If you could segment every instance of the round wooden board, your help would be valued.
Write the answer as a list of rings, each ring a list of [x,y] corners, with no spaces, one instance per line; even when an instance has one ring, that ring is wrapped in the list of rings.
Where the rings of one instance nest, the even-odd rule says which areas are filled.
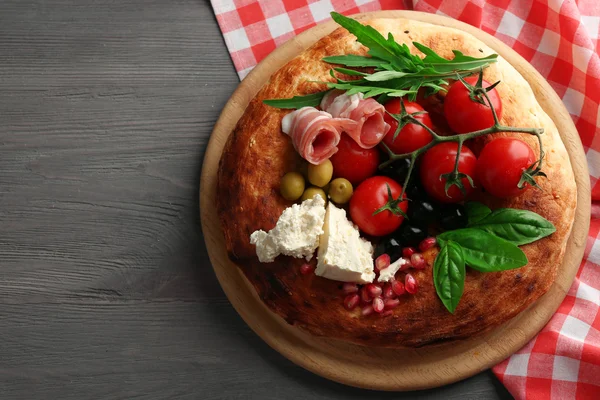
[[[249,326],[272,347],[297,364],[326,378],[357,387],[382,390],[415,390],[445,385],[471,376],[498,363],[525,345],[547,322],[557,309],[570,287],[582,258],[589,227],[590,213],[590,187],[586,160],[578,134],[568,113],[556,93],[534,68],[510,48],[491,36],[469,25],[446,17],[410,11],[384,11],[357,15],[353,18],[407,18],[460,29],[474,35],[511,63],[529,82],[539,103],[555,122],[568,151],[575,174],[578,190],[578,203],[573,230],[569,240],[564,260],[558,271],[557,279],[549,291],[529,308],[507,323],[488,333],[471,339],[447,345],[416,349],[381,349],[364,347],[335,340],[312,336],[290,325],[267,309],[241,271],[227,256],[220,224],[215,207],[216,185],[219,160],[226,141],[250,101],[273,73],[299,53],[336,28],[336,24],[332,22],[321,24],[299,35],[277,49],[263,61],[243,80],[226,105],[214,128],[203,163],[200,192],[200,208],[203,232],[212,264],[221,285],[232,304]]]

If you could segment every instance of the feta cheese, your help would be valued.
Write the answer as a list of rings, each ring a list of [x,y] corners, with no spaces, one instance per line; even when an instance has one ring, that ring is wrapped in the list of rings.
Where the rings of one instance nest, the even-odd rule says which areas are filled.
[[[397,271],[400,270],[403,265],[407,264],[407,261],[403,258],[399,258],[398,260],[391,264],[386,268],[380,270],[380,274],[377,282],[388,282],[394,278]]]
[[[361,238],[358,229],[347,219],[345,210],[338,208],[330,202],[327,208],[322,234],[319,241],[318,262],[315,274],[322,277],[343,282],[368,283],[373,281],[375,277],[373,261],[373,247],[371,243]]]
[[[323,232],[323,225],[325,213],[325,200],[318,195],[311,199],[304,200],[300,205],[295,204],[283,211],[274,228],[267,233],[261,230],[254,231],[250,237],[250,243],[256,245],[257,256],[261,262],[272,262],[280,253],[297,258],[304,258],[308,261],[312,258],[319,243],[319,237]]]

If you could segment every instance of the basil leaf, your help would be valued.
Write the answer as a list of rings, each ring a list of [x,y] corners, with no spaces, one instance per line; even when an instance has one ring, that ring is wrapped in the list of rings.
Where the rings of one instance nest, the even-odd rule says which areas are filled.
[[[557,230],[552,223],[535,213],[527,210],[505,208],[496,210],[491,214],[471,225],[471,227],[483,230],[517,245],[521,245],[530,243],[550,235]]]
[[[483,230],[472,228],[466,228],[457,230],[444,232],[436,238],[442,243],[452,240],[462,246],[464,259],[466,264],[471,267],[482,272],[489,272],[500,271],[518,268],[526,265],[528,261],[526,255],[515,244],[493,235]]]
[[[491,209],[481,203],[477,202],[466,202],[465,206],[468,218],[468,222],[469,226],[477,222],[492,213]]]
[[[440,251],[435,260],[433,270],[434,285],[439,298],[450,313],[454,313],[464,290],[464,285],[466,272],[465,269],[465,263],[461,246],[450,240],[441,247]]]
[[[282,109],[296,109],[309,106],[316,107],[319,105],[322,99],[329,90],[324,91],[320,92],[303,96],[295,96],[291,98],[283,99],[269,99],[263,100],[263,103],[270,106]]]
[[[331,56],[322,58],[322,61],[333,64],[338,64],[350,67],[369,67],[384,68],[390,62],[373,57],[368,57],[356,55],[341,55],[339,56]]]

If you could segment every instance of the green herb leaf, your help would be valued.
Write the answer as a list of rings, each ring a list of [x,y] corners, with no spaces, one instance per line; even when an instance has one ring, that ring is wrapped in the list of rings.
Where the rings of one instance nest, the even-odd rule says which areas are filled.
[[[369,48],[369,54],[373,57],[386,61],[397,69],[401,70],[407,68],[413,69],[418,65],[424,64],[419,57],[411,54],[406,44],[402,46],[395,42],[393,37],[390,33],[387,39],[371,26],[364,25],[353,19],[344,16],[333,11],[331,14],[333,20],[341,26],[345,28],[352,34],[356,36],[358,42]]]
[[[473,202],[466,202],[465,206],[468,218],[468,222],[469,226],[477,222],[492,213],[491,209],[481,203],[472,201]]]
[[[271,99],[263,100],[263,103],[270,106],[282,109],[296,109],[309,106],[316,107],[319,105],[322,99],[329,90],[320,92],[303,96],[295,96],[291,98],[285,99]]]
[[[384,60],[379,59],[375,57],[370,57],[355,55],[341,55],[339,56],[334,56],[324,57],[322,60],[325,62],[333,64],[338,64],[350,67],[373,67],[378,68],[385,69],[389,62]]]
[[[365,75],[365,80],[378,82],[379,81],[387,81],[393,79],[401,78],[409,74],[406,74],[408,73],[397,71],[382,71],[371,74]]]
[[[349,82],[335,83],[331,82],[327,82],[328,87],[337,89],[346,90],[346,95],[352,95],[358,93],[363,93],[365,98],[373,97],[378,95],[385,94],[391,97],[402,97],[416,92],[405,90],[401,90],[393,88],[370,86],[357,85]]]
[[[462,247],[464,259],[466,264],[471,267],[482,272],[491,272],[500,271],[518,268],[526,265],[528,261],[526,255],[516,245],[483,230],[472,228],[466,228],[457,230],[444,232],[436,238],[443,244],[448,241],[453,241],[457,243]]]
[[[440,73],[444,73],[457,71],[476,70],[489,64],[497,61],[497,54],[493,54],[485,57],[479,58],[464,55],[463,53],[457,50],[453,50],[454,56],[453,60],[448,60],[440,56],[428,47],[417,42],[413,42],[413,45],[419,50],[427,56],[422,61]]]
[[[463,251],[460,245],[450,240],[441,247],[440,251],[435,260],[433,270],[433,275],[434,285],[439,298],[450,313],[454,313],[464,290],[464,283],[466,274],[465,267],[465,261],[463,257]]]
[[[333,69],[337,72],[351,76],[359,76],[363,77],[368,76],[370,75],[359,71],[354,70],[340,67],[338,67]]]
[[[508,241],[516,245],[522,245],[530,243],[550,235],[556,231],[556,229],[553,224],[538,214],[527,210],[505,208],[496,210],[484,218],[470,225],[471,227],[483,230]]]

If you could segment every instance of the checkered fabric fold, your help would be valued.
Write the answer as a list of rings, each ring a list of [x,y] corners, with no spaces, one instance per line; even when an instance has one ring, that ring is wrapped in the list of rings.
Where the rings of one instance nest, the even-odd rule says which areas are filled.
[[[574,283],[558,311],[544,329],[521,350],[493,368],[494,372],[516,399],[600,399],[600,231],[600,206],[594,202],[600,200],[600,114],[600,59],[598,55],[600,26],[600,0],[451,0],[212,0],[213,8],[235,66],[241,79],[259,62],[280,44],[318,23],[329,19],[329,13],[334,10],[348,15],[356,13],[386,9],[406,9],[435,13],[452,17],[468,23],[493,35],[516,50],[546,78],[562,99],[578,130],[587,156],[592,186],[592,221],[583,260]]]

